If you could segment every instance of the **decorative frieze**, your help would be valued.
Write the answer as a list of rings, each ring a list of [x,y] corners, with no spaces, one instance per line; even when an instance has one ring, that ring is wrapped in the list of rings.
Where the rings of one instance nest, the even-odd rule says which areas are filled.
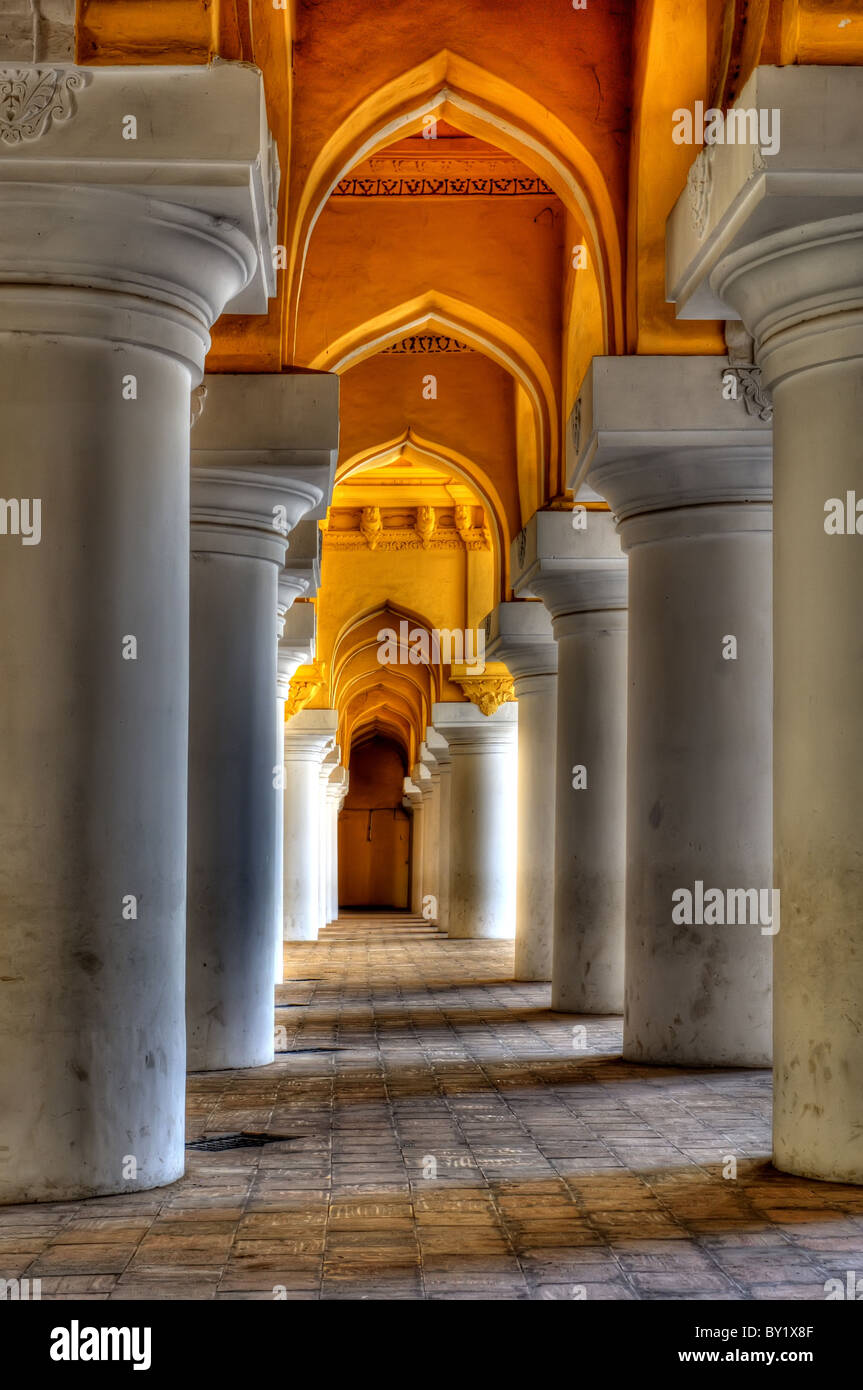
[[[535,177],[446,177],[436,178],[423,176],[413,177],[374,177],[346,178],[338,182],[331,197],[469,197],[555,196],[553,189],[542,180]]]
[[[345,549],[366,549],[384,551],[415,549],[434,550],[443,549],[488,550],[492,542],[481,509],[466,504],[444,509],[421,504],[414,507],[395,507],[331,508],[323,532],[327,545]],[[480,512],[478,525],[475,513]]]
[[[450,336],[432,334],[412,335],[388,346],[381,351],[381,355],[393,355],[427,353],[469,353],[475,351],[471,347]]]

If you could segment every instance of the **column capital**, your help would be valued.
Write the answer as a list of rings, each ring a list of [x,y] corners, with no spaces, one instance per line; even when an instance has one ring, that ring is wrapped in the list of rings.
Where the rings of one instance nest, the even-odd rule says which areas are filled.
[[[286,567],[292,574],[302,578],[306,582],[305,597],[314,598],[320,589],[321,543],[322,535],[316,518],[322,510],[326,512],[331,496],[331,490],[325,492],[321,500],[292,530],[289,537],[287,562]]]
[[[284,614],[278,648],[277,696],[287,700],[290,692],[290,683],[298,667],[313,661],[315,654],[315,638],[316,618],[314,606],[305,602],[291,606]]]
[[[0,280],[96,285],[159,297],[184,286],[192,313],[205,309],[211,323],[226,304],[231,313],[265,313],[276,288],[272,251],[276,241],[279,165],[277,149],[268,129],[262,74],[247,63],[182,66],[77,67],[72,64],[0,64],[0,80],[9,84],[0,130],[0,195],[3,205]],[[237,263],[223,285],[220,305],[202,287],[211,278],[210,253],[216,242],[230,248]],[[139,124],[135,139],[121,138],[130,116]]]
[[[512,702],[504,704],[490,715],[483,714],[477,706],[470,702],[443,702],[432,705],[432,715],[435,726],[445,737],[452,753],[481,752],[513,747],[517,736],[517,705]]]
[[[419,762],[425,767],[431,779],[433,787],[438,784],[441,770],[436,756],[430,747],[427,741],[423,741],[420,745],[418,757]]]
[[[314,503],[316,495],[276,476],[243,469],[207,468],[198,464],[193,451],[191,486],[191,551],[232,555],[265,560],[282,567],[288,545],[286,529],[280,520],[282,508],[290,516]]]
[[[308,760],[322,762],[327,753],[334,747],[338,726],[338,716],[336,710],[320,709],[303,709],[286,721],[284,731],[284,750],[286,760]]]
[[[487,658],[505,663],[513,677],[517,696],[528,678],[556,675],[558,655],[549,613],[544,604],[537,601],[517,600],[498,604],[488,615],[485,621]]]
[[[422,809],[423,799],[421,790],[412,779],[411,777],[405,776],[403,783],[403,796],[402,805],[407,809],[411,809],[415,811]]]
[[[441,771],[449,768],[451,761],[447,739],[432,725],[428,725],[425,732],[425,745],[434,758],[437,768]]]
[[[117,346],[145,346],[184,362],[194,383],[200,381],[214,320],[228,307],[233,313],[264,313],[276,288],[271,255],[275,240],[278,161],[267,127],[261,73],[246,64],[162,68],[141,66],[113,68],[18,64],[0,67],[5,96],[0,126],[0,303],[4,330],[106,340]],[[124,124],[131,117],[140,123],[136,139],[122,139]]]
[[[192,550],[255,556],[283,564],[289,533],[300,519],[330,494],[338,427],[338,380],[330,373],[207,374],[203,407],[192,430]]]
[[[333,471],[338,449],[339,421],[339,379],[335,373],[314,371],[290,372],[261,373],[207,373],[204,380],[203,404],[195,424],[192,439],[194,451],[207,453],[206,466],[274,471],[284,469],[316,493],[315,503],[331,495]]]
[[[739,95],[733,109],[772,113],[777,147],[772,154],[757,143],[708,145],[696,157],[684,191],[669,216],[667,236],[667,288],[679,317],[698,319],[743,318],[758,340],[792,317],[799,323],[801,304],[808,303],[809,317],[827,309],[821,278],[844,280],[859,291],[846,297],[849,310],[859,305],[860,261],[860,216],[863,212],[863,132],[858,115],[863,104],[863,68],[851,66],[811,66],[757,67]],[[818,255],[802,275],[799,271],[800,253],[819,247]],[[824,245],[823,223],[835,224],[830,247]],[[850,218],[850,239],[839,224]],[[826,293],[832,305],[835,289]]]
[[[319,775],[322,788],[326,796],[329,780],[341,760],[341,748],[335,741],[335,736],[333,741],[326,750],[322,760]],[[331,712],[337,714],[336,710]]]
[[[434,783],[430,769],[422,759],[422,754],[420,758],[411,770],[410,779],[418,789],[424,801],[428,800],[432,795],[434,790]]]
[[[571,424],[570,485],[576,489],[584,480],[607,499],[620,526],[624,549],[632,544],[634,528],[623,524],[652,513],[666,513],[665,521],[639,528],[649,540],[659,524],[688,534],[738,529],[769,529],[772,492],[772,428],[770,422],[750,413],[745,397],[725,399],[722,388],[730,367],[728,357],[668,356],[594,357],[585,378]],[[763,504],[754,513],[738,503]]]
[[[331,767],[327,783],[326,792],[328,799],[338,803],[340,807],[347,793],[348,787],[348,770],[339,763],[335,766]]]
[[[559,511],[538,511],[529,521],[513,542],[511,549],[511,575],[514,592],[520,597],[540,597],[556,623],[567,615],[627,608],[627,561],[622,552],[612,516],[606,510],[589,510],[582,514]],[[584,523],[579,528],[573,525],[576,520]]]
[[[302,571],[287,565],[280,569],[278,579],[277,615],[278,635],[280,641],[284,634],[286,617],[287,613],[293,606],[296,599],[305,597],[309,587],[309,581]]]

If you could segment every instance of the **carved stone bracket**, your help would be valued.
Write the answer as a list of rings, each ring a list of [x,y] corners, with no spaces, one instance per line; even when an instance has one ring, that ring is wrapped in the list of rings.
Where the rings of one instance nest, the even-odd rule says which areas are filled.
[[[459,677],[453,679],[470,701],[478,707],[483,715],[489,716],[495,713],[504,703],[514,701],[515,696],[512,678],[508,676],[482,676],[480,677]]]
[[[202,383],[194,388],[191,393],[190,412],[190,428],[194,428],[195,424],[200,418],[203,412],[207,395],[207,389],[206,384]]]
[[[378,543],[383,526],[380,509],[376,506],[370,506],[362,509],[360,529],[370,549],[374,550]]]
[[[755,365],[730,365],[722,371],[723,381],[730,375],[736,378],[747,413],[766,423],[773,419],[773,404],[771,398],[762,385],[761,368]]]
[[[315,663],[311,668],[314,673],[312,677],[292,678],[285,704],[285,719],[289,719],[307,706],[315,696],[325,681],[326,677],[325,667],[321,664]]]
[[[435,532],[435,511],[433,507],[424,505],[417,508],[416,523],[416,531],[423,548],[427,550]]]
[[[84,88],[90,80],[90,74],[78,70],[46,67],[20,68],[0,67],[0,142],[13,146],[39,139],[50,128],[53,121],[66,121],[74,115],[76,109],[74,93]]]
[[[742,396],[747,413],[765,422],[771,421],[773,416],[773,405],[771,397],[762,385],[761,372],[754,359],[754,340],[741,322],[729,319],[724,326],[729,365],[722,370],[723,383],[730,374],[737,380],[737,394]]]

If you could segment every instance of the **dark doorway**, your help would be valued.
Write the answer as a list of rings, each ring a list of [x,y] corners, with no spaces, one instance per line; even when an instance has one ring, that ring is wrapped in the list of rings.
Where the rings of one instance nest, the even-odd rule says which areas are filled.
[[[383,736],[375,736],[352,749],[349,768],[350,778],[349,792],[339,818],[338,835],[339,865],[339,905],[348,908],[387,908],[405,911],[409,908],[411,819],[402,806],[403,784],[406,768],[402,750],[395,741]]]

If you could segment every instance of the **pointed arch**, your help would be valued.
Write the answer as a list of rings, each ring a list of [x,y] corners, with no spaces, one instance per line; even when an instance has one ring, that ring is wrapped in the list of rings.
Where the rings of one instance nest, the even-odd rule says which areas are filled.
[[[605,352],[623,350],[622,259],[620,237],[610,194],[598,163],[583,142],[560,119],[530,95],[499,76],[444,48],[429,60],[399,75],[363,100],[327,140],[310,169],[294,210],[288,255],[289,293],[284,360],[293,360],[298,305],[307,252],[314,226],[329,196],[350,169],[396,139],[421,129],[424,116],[434,115],[457,124],[465,132],[491,142],[520,159],[548,183],[584,229],[600,289]]]
[[[320,352],[309,365],[314,369],[341,373],[408,335],[421,332],[454,336],[483,353],[510,374],[522,388],[531,404],[535,444],[528,454],[533,466],[528,477],[520,462],[519,493],[523,521],[544,504],[547,482],[545,475],[558,452],[558,425],[556,395],[549,371],[538,352],[526,338],[514,328],[468,302],[437,291],[429,291],[386,310],[348,331]]]
[[[440,662],[426,665],[382,666],[378,658],[378,632],[382,625],[397,628],[401,620],[407,621],[412,629],[421,628],[431,637],[432,627],[423,616],[389,600],[355,616],[343,625],[335,638],[332,649],[330,702],[339,712],[339,734],[342,747],[350,748],[355,728],[381,715],[398,723],[410,757],[414,762],[426,727],[430,721],[432,705],[442,696],[443,672]]]
[[[338,466],[335,481],[337,485],[361,470],[402,459],[409,462],[429,463],[455,473],[480,497],[489,518],[493,549],[495,594],[502,598],[509,592],[509,566],[511,535],[503,502],[495,485],[473,461],[449,446],[424,438],[409,427],[401,435],[353,455]]]

